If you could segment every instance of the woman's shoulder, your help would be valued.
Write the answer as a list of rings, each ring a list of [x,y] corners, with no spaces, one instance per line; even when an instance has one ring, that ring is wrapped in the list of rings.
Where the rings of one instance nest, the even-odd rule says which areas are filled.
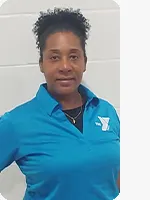
[[[118,119],[118,115],[116,107],[110,102],[108,100],[101,98],[99,98],[99,102],[98,107],[100,109],[101,113],[106,114],[104,115],[117,116]]]
[[[99,98],[99,106],[109,109],[115,109],[115,106],[113,105],[114,104],[109,101],[103,98]]]
[[[0,116],[0,120],[1,124],[3,120],[4,121],[6,122],[4,123],[9,122],[7,123],[11,122],[11,123],[19,120],[20,119],[25,119],[26,116],[28,115],[28,116],[32,114],[35,108],[35,99],[33,98],[32,100],[28,101],[26,101],[26,102],[19,105],[18,105],[12,109],[7,111],[2,115]]]

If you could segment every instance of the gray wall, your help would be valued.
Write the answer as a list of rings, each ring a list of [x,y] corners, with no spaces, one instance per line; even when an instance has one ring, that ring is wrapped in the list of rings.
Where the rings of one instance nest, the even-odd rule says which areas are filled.
[[[90,19],[92,27],[87,49],[88,61],[87,71],[84,76],[83,82],[99,96],[108,100],[114,105],[119,115],[120,108],[119,99],[119,66],[120,62],[119,37],[119,15],[120,11],[118,6],[113,0],[89,0],[83,1],[79,0],[73,1],[75,0],[8,0],[0,9],[0,114],[1,114],[30,99],[34,96],[39,86],[44,80],[44,76],[40,73],[38,63],[38,53],[36,49],[34,37],[31,30],[33,24],[37,18],[39,10],[46,10],[55,6],[67,6],[75,8],[81,8],[84,15]],[[25,188],[25,180],[23,176],[19,171],[15,164],[13,164],[1,173],[0,178],[0,192],[9,200],[20,200],[23,196]]]

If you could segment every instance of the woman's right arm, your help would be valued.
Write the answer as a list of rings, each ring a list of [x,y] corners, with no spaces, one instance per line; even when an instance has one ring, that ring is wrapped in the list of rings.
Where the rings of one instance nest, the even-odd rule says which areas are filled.
[[[1,171],[8,166],[14,161],[15,161],[16,154],[17,150],[18,144],[14,131],[13,126],[10,119],[9,118],[9,113],[6,113],[6,114],[0,117],[0,171]]]

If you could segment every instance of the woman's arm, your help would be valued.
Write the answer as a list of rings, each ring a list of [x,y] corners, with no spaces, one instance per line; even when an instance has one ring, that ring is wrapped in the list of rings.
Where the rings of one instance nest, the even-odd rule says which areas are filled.
[[[14,161],[15,161],[16,154],[18,147],[18,142],[13,131],[13,128],[11,123],[8,117],[8,114],[6,114],[0,117],[0,171],[1,171],[9,165]]]
[[[120,173],[119,171],[118,180],[117,178],[117,183],[119,191],[120,193]]]

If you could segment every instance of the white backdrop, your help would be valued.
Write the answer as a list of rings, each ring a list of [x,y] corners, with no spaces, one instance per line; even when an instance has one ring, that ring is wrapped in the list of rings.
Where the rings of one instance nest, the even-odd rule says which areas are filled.
[[[36,49],[34,37],[31,30],[40,10],[46,10],[55,6],[68,6],[75,8],[81,8],[85,16],[90,19],[90,21],[92,28],[87,48],[88,60],[87,71],[84,75],[83,81],[85,85],[89,86],[98,96],[104,98],[113,104],[119,115],[120,107],[119,89],[120,83],[119,78],[120,52],[119,45],[120,39],[119,32],[119,18],[120,10],[117,4],[111,0],[87,0],[86,3],[80,0],[56,0],[44,0],[40,1],[34,0],[9,0],[0,7],[0,115],[22,103],[32,98],[35,94],[40,84],[44,81],[44,77],[40,72],[38,64],[38,53]],[[25,188],[25,181],[23,176],[19,171],[15,164],[14,164],[2,172],[0,176],[0,192],[9,200],[21,200],[23,196]]]

